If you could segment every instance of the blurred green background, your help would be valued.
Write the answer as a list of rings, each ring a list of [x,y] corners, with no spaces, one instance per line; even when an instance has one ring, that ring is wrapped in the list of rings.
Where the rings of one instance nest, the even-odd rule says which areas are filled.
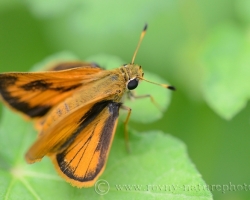
[[[186,143],[190,157],[208,185],[242,185],[247,184],[247,188],[239,188],[234,191],[212,191],[215,199],[250,199],[250,147],[249,120],[250,106],[248,102],[250,94],[250,0],[158,0],[154,1],[144,0],[110,1],[56,0],[30,0],[18,1],[0,0],[0,71],[28,71],[34,64],[55,53],[63,51],[71,51],[82,59],[102,53],[115,55],[126,61],[130,62],[140,34],[145,23],[149,23],[149,28],[136,59],[136,63],[142,65],[144,69],[160,75],[179,89],[173,95],[171,104],[161,120],[148,124],[135,124],[139,130],[146,130],[159,129],[169,133]]]

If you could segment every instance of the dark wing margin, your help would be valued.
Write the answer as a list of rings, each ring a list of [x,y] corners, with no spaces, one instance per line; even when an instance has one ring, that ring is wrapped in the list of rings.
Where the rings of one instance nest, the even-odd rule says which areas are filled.
[[[80,119],[78,128],[75,131],[67,140],[68,141],[61,145],[60,149],[64,149],[68,147],[75,139],[83,130],[85,128],[100,114],[100,112],[112,102],[113,101],[109,100],[107,101],[102,101],[95,104],[94,105],[84,116]],[[59,154],[58,157],[60,157],[61,154]]]
[[[110,100],[97,103],[84,115],[82,119],[79,128],[71,136],[63,146],[65,150],[55,156],[55,161],[63,175],[71,179],[70,183],[78,187],[87,186],[85,187],[91,186],[96,179],[100,176],[105,167],[109,151],[116,127],[117,120],[119,115],[119,110],[121,103],[114,102]],[[79,144],[74,144],[75,138],[80,134],[84,134],[85,128],[89,129],[91,127],[86,127],[90,124],[92,126],[91,131],[88,135],[83,144],[75,150],[74,157],[67,157],[67,155],[71,153],[71,150],[75,148]],[[104,109],[105,114],[109,114],[101,126],[101,130],[97,129],[97,127],[99,124],[97,119],[95,125],[91,124],[99,115]],[[97,142],[94,148],[93,153],[91,150],[92,155],[88,154],[86,161],[83,157],[88,153],[88,148],[93,148],[93,144],[91,140]],[[98,134],[98,141],[95,141],[94,137],[97,136],[94,134]],[[78,161],[72,165],[76,156]],[[85,171],[81,174],[77,173],[82,170]],[[84,169],[78,168],[84,165]],[[100,120],[103,120],[102,116],[100,116]],[[93,168],[94,163],[95,164],[94,171]],[[77,164],[77,166],[74,165]]]
[[[19,100],[21,99],[17,97],[13,97],[10,93],[7,88],[12,85],[15,85],[16,81],[18,81],[18,77],[6,74],[0,74],[0,97],[2,96],[3,100],[4,98],[8,104],[14,108],[24,113],[30,117],[38,117],[42,116],[48,112],[49,109],[50,111],[51,106],[47,105],[44,105],[30,106],[31,105],[27,102],[23,102]]]

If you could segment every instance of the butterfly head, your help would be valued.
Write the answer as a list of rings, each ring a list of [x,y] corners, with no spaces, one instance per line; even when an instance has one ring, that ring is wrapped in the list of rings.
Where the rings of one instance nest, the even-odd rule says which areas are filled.
[[[136,64],[126,64],[123,69],[124,69],[126,75],[125,76],[126,81],[127,79],[126,86],[128,90],[132,90],[136,88],[138,86],[139,82],[143,77],[144,73],[141,66]]]
[[[123,66],[123,72],[125,72],[124,77],[126,81],[126,87],[128,90],[132,90],[136,88],[137,88],[138,85],[140,80],[143,80],[150,83],[158,85],[171,90],[175,90],[175,88],[176,87],[165,84],[161,84],[154,82],[151,81],[144,78],[144,73],[141,66],[136,64],[127,64]]]

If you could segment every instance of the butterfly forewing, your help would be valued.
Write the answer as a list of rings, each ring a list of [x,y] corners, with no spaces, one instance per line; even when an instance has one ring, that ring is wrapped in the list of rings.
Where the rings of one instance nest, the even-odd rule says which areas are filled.
[[[15,109],[21,112],[27,116],[31,118],[36,117],[41,117],[45,115],[50,109],[65,99],[70,96],[77,90],[84,87],[84,85],[96,79],[96,74],[102,70],[102,69],[93,65],[87,65],[85,63],[84,67],[79,67],[80,63],[78,61],[78,68],[71,68],[77,66],[76,63],[73,65],[67,64],[63,67],[57,66],[57,71],[38,72],[30,73],[6,73],[0,74],[0,93],[2,98],[6,104]],[[62,68],[67,70],[61,70]]]

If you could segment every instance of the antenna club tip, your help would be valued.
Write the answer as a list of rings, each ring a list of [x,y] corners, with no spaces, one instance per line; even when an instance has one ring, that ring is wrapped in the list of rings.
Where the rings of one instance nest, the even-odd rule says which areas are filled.
[[[148,27],[148,24],[146,23],[143,29],[143,31],[146,31]]]
[[[177,89],[173,86],[168,86],[167,88],[174,91]]]

